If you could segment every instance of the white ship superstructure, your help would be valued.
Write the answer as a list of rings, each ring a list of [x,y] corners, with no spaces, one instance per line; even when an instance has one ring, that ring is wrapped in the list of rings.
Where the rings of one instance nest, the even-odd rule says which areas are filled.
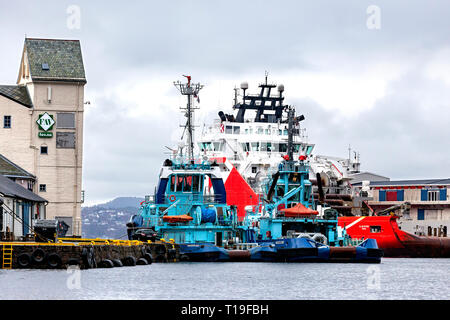
[[[197,143],[201,153],[208,158],[221,158],[223,162],[230,162],[242,176],[256,193],[261,193],[261,181],[276,170],[281,158],[288,154],[288,129],[287,112],[292,106],[284,104],[284,85],[268,84],[266,75],[265,83],[259,84],[260,93],[255,95],[247,94],[248,82],[241,83],[242,97],[240,102],[235,88],[234,114],[226,114],[220,110],[219,117],[213,124],[204,126],[201,139]],[[309,142],[306,130],[300,123],[306,118],[302,115],[295,117],[293,128],[293,154],[296,159],[301,155],[307,156],[311,166],[310,178],[313,182],[319,174],[326,192],[333,194],[350,194],[349,175],[359,172],[359,161],[357,155],[352,159],[344,159],[317,155],[313,154],[314,144]],[[226,171],[231,166],[222,165]]]

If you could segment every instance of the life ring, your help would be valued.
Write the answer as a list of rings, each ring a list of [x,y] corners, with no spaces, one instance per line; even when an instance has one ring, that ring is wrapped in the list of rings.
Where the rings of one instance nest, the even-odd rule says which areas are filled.
[[[170,195],[169,198],[170,201],[173,202],[177,199],[176,198],[175,195]]]

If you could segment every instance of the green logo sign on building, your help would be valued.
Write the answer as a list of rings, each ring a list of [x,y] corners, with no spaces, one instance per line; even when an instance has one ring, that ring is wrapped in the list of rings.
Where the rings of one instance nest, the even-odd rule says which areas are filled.
[[[48,131],[52,129],[55,122],[52,115],[49,115],[46,111],[44,114],[40,114],[38,119],[36,121],[39,127],[39,129],[45,131],[43,132],[38,132],[38,137],[46,138],[50,138],[53,137],[53,133]]]

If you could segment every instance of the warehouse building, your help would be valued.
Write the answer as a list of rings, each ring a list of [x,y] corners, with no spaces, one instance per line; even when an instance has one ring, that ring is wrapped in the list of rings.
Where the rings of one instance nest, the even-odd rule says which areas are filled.
[[[86,80],[79,40],[63,40],[26,38],[24,44],[16,85],[0,85],[0,152],[3,156],[27,171],[34,179],[33,185],[28,188],[49,202],[46,208],[46,218],[64,220],[69,226],[69,235],[81,235],[82,171],[84,92]]]

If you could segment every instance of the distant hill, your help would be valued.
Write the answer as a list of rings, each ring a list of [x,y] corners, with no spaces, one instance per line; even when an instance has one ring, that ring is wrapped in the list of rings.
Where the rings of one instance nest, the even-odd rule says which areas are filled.
[[[99,204],[94,206],[95,207],[99,207],[111,209],[130,208],[139,208],[140,204],[140,202],[144,201],[144,198],[134,197],[118,197],[116,198],[103,204]]]
[[[132,215],[137,214],[141,202],[144,201],[144,198],[134,197],[118,197],[106,203],[87,207],[82,207],[81,213],[82,219],[82,234],[84,238],[98,238],[121,239],[126,239],[126,224]]]

